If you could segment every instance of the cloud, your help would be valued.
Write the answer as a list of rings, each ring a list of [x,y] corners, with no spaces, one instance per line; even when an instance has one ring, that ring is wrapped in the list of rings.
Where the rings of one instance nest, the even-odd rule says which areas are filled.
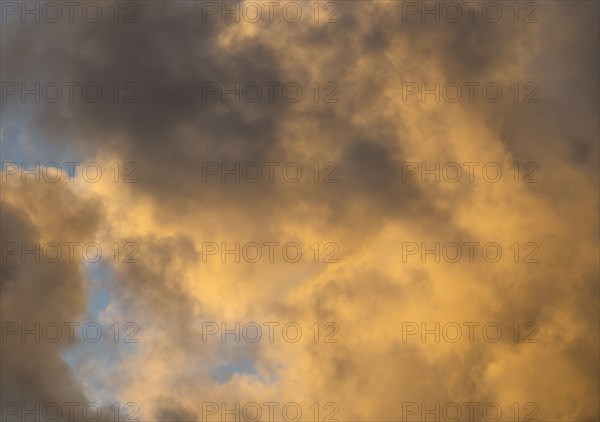
[[[3,103],[3,122],[17,114],[24,120],[21,137],[40,135],[46,147],[102,164],[135,162],[140,183],[114,183],[111,170],[97,183],[20,183],[14,174],[2,192],[2,238],[28,242],[70,239],[136,245],[138,263],[113,262],[110,302],[101,315],[107,321],[136,321],[141,343],[119,351],[119,360],[97,388],[80,380],[103,362],[69,368],[59,357],[68,345],[3,344],[3,401],[85,400],[110,391],[122,401],[139,404],[139,420],[199,420],[207,411],[206,403],[299,402],[307,416],[317,401],[323,415],[336,407],[339,420],[401,420],[406,404],[499,403],[507,416],[516,401],[523,415],[534,409],[539,420],[587,421],[598,418],[598,126],[598,5],[590,2],[573,7],[565,2],[540,2],[539,23],[515,23],[509,8],[500,22],[421,23],[418,14],[405,22],[406,10],[398,2],[338,2],[340,23],[314,24],[310,9],[302,22],[222,23],[217,15],[202,23],[202,2],[151,2],[141,4],[139,23],[3,24],[3,80],[98,82],[105,90],[102,102]],[[51,264],[10,262],[2,267],[2,320],[79,318],[87,310],[84,265],[62,262]],[[303,341],[241,342],[202,341],[206,322],[301,324]],[[303,87],[303,97],[296,103],[278,97],[260,102],[203,100],[204,83],[297,83]],[[404,342],[404,322],[428,325],[471,322],[500,324],[504,332],[500,341],[419,342],[419,334]],[[406,260],[406,243],[433,248],[436,243],[496,242],[502,246],[502,260],[491,264],[478,249],[473,262],[422,261],[419,253]],[[433,102],[434,96],[403,98],[404,82],[435,84],[478,82],[475,100]],[[419,174],[404,181],[405,163],[435,165],[478,162],[472,183],[465,174],[459,183],[422,181]],[[259,183],[220,181],[220,172],[203,182],[208,162],[228,169],[256,162],[265,172]],[[278,242],[273,263],[263,245],[260,263],[220,254],[236,244]],[[139,103],[114,103],[110,86],[135,82]],[[504,88],[501,102],[486,102],[478,89],[490,81]],[[301,245],[302,257],[294,264],[283,258],[281,247],[289,241]],[[519,336],[528,334],[534,321],[538,343],[514,342],[512,327],[519,322]],[[491,184],[481,170],[487,162],[502,167],[501,181]],[[302,166],[302,180],[293,184],[282,171],[288,162]],[[531,169],[527,162],[536,164],[539,183],[522,183]],[[322,342],[334,321],[336,343]],[[531,249],[530,241],[539,263],[522,263]],[[276,163],[272,184],[266,177],[267,163]],[[536,88],[537,103],[522,102]],[[208,243],[219,246],[216,255],[207,255]],[[313,341],[315,321],[320,323],[319,341]],[[323,262],[330,252],[340,262]],[[323,102],[331,93],[339,102]],[[329,176],[338,183],[322,183]]]

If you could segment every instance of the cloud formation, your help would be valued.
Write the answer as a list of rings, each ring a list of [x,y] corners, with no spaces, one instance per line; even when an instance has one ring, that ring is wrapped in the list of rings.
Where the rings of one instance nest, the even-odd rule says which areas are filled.
[[[442,416],[449,403],[460,403],[461,420],[494,420],[495,408],[482,415],[486,403],[500,406],[503,420],[522,420],[528,415],[544,421],[589,421],[599,419],[598,194],[598,3],[520,2],[518,20],[504,2],[500,21],[489,24],[476,9],[475,21],[421,18],[422,2],[363,1],[319,3],[319,24],[309,3],[301,3],[304,19],[292,24],[276,13],[274,22],[221,22],[222,2],[138,1],[137,23],[114,23],[107,5],[101,22],[22,22],[17,13],[1,24],[3,96],[10,83],[93,82],[104,88],[101,101],[40,101],[14,94],[2,102],[2,136],[3,162],[40,161],[29,157],[46,153],[57,161],[94,161],[105,171],[99,182],[33,180],[5,170],[2,186],[2,243],[97,242],[110,252],[103,259],[111,273],[102,282],[111,294],[101,312],[91,316],[90,273],[82,262],[36,263],[15,254],[2,262],[2,321],[83,321],[94,317],[105,323],[133,321],[139,326],[139,344],[94,346],[74,362],[63,357],[76,344],[22,343],[17,335],[2,344],[2,402],[102,402],[108,419],[110,400],[138,405],[138,420],[220,420],[222,402],[242,420],[253,420],[247,403],[260,403],[267,421],[268,402],[278,402],[279,420],[285,403],[299,403],[304,420],[314,420],[315,401],[322,421],[328,413],[341,421],[421,420],[430,408]],[[235,334],[204,336],[223,322],[228,330],[254,321],[263,328],[261,342],[235,341]],[[436,340],[436,334],[407,336],[408,328],[431,329],[455,322],[464,331],[461,341]],[[259,182],[235,181],[234,166],[255,163],[263,172]],[[114,245],[136,245],[136,264],[113,259]],[[465,246],[460,262],[449,262],[454,250],[446,244],[478,243],[471,261]],[[281,328],[292,321],[303,329],[299,342],[285,341]],[[301,85],[302,97],[294,103],[280,91],[287,82]],[[492,103],[482,89],[490,81],[502,88],[502,99]],[[481,247],[492,242],[502,246],[502,256],[494,263]],[[504,330],[499,341],[486,340],[488,322]],[[137,183],[123,183],[130,171],[122,163],[135,163]],[[456,184],[447,180],[456,168],[457,162],[464,175]],[[283,245],[299,244],[303,255],[294,263],[294,252]],[[263,89],[260,101],[251,102],[256,85],[242,89],[251,82]],[[458,85],[463,90],[460,101],[447,101]],[[449,173],[423,175],[438,164]],[[440,262],[422,249],[434,250],[438,242]],[[248,2],[227,2],[228,7],[248,8]],[[472,343],[465,323],[476,323]],[[465,403],[478,402],[473,419]],[[260,245],[261,259],[254,264],[255,244]],[[433,90],[438,82],[440,91],[421,96],[423,88]],[[320,22],[333,11],[338,22]],[[537,22],[523,23],[533,9]],[[303,176],[294,183],[296,166],[297,162]]]

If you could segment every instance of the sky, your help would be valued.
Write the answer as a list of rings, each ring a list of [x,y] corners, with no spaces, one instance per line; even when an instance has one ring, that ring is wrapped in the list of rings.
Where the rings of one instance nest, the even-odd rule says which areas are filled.
[[[0,410],[5,421],[421,421],[595,421],[600,419],[599,264],[599,3],[595,1],[438,2],[432,1],[180,1],[14,2],[0,1],[0,145],[2,176],[0,195],[1,269]]]

